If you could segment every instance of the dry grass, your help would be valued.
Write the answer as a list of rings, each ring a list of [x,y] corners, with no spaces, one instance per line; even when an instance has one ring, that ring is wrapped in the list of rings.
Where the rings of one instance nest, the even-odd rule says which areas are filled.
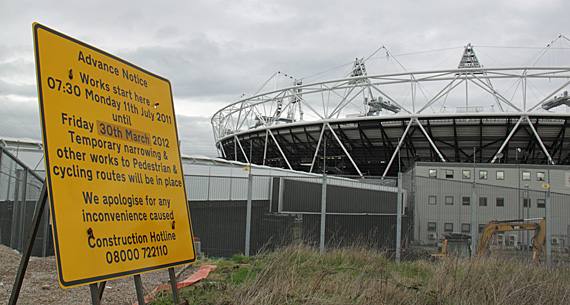
[[[330,249],[322,256],[317,249],[301,244],[281,248],[271,253],[249,259],[243,258],[220,268],[209,281],[192,288],[182,297],[201,304],[570,304],[570,269],[566,264],[549,267],[524,263],[513,260],[507,261],[494,258],[470,259],[451,259],[438,263],[423,261],[395,263],[387,258],[384,252],[359,246]]]

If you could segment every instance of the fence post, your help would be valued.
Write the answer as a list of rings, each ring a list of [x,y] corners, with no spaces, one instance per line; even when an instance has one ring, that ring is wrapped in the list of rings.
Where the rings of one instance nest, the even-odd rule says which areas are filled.
[[[245,256],[248,257],[250,256],[250,245],[251,225],[252,203],[252,186],[253,178],[251,174],[251,167],[249,167],[248,180],[248,185],[247,206],[246,217],[245,250]]]
[[[403,198],[402,189],[402,173],[398,171],[398,182],[397,205],[397,215],[396,238],[396,263],[398,264],[400,263],[401,249],[401,242],[402,220],[402,202]]]
[[[326,173],[323,173],[322,189],[321,204],[321,211],[320,232],[320,253],[322,254],[324,253],[325,245],[325,234],[326,222],[325,224],[326,218],[326,203],[327,181],[327,177]]]
[[[477,219],[477,195],[475,177],[475,169],[473,175],[474,176],[473,181],[471,199],[471,249],[472,257],[476,257],[477,237],[478,232]]]
[[[551,264],[552,246],[552,213],[551,204],[550,181],[550,167],[548,170],[548,186],[546,194],[545,206],[546,212],[545,210],[546,216],[546,244],[545,242],[546,250],[545,248],[546,254],[546,264],[549,265]]]
[[[22,209],[20,214],[21,218],[21,236],[20,234],[21,240],[21,246],[20,251],[24,251],[26,232],[25,227],[26,229],[27,200],[26,196],[27,184],[27,175],[29,169],[25,168],[20,171],[20,175],[19,180],[16,182],[21,185],[18,189],[19,193],[18,198],[21,204]]]

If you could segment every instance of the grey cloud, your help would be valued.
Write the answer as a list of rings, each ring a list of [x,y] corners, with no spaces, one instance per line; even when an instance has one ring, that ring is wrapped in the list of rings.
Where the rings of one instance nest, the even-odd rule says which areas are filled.
[[[19,138],[29,138],[37,140],[41,140],[41,134],[38,104],[36,101],[15,101],[6,97],[0,96],[0,118],[2,121],[0,131],[0,136]]]
[[[200,155],[212,157],[216,157],[217,153],[212,134],[212,128],[208,118],[200,117],[193,117],[181,115],[177,115],[177,124],[179,136],[181,143],[181,153],[188,155]]]
[[[462,48],[466,43],[472,42],[480,59],[486,65],[516,65],[538,54],[539,49],[524,50],[520,47],[543,47],[560,33],[570,29],[567,1],[457,1],[445,0],[421,1],[368,1],[360,2],[291,0],[276,2],[256,0],[238,1],[119,1],[104,0],[95,2],[73,1],[63,4],[59,1],[13,1],[0,4],[0,24],[4,30],[0,34],[0,130],[5,133],[11,131],[13,137],[26,136],[39,130],[37,103],[22,104],[22,100],[33,100],[36,94],[31,23],[37,21],[122,58],[149,71],[170,79],[173,86],[174,101],[190,101],[192,109],[219,108],[232,102],[242,94],[249,95],[277,71],[295,78],[304,78],[338,66],[349,67],[354,58],[367,56],[384,44],[395,55],[451,48],[441,60],[432,53],[425,53],[417,60],[408,55],[398,58],[407,70],[452,68],[458,63]],[[216,155],[209,117],[178,112],[179,132],[184,152],[190,154]],[[503,58],[498,58],[492,50],[483,46],[511,46],[518,52],[503,51]]]
[[[35,84],[31,85],[25,84],[13,84],[0,80],[0,94],[5,96],[10,95],[14,95],[26,97],[31,98],[37,98],[37,89]]]

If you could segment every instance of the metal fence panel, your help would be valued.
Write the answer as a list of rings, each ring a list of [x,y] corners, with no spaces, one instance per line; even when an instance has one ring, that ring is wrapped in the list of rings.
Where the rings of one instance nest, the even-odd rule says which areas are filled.
[[[246,251],[245,242],[248,196],[250,196],[252,206],[251,213],[249,250],[251,254],[293,242],[307,242],[315,245],[319,245],[321,195],[322,177],[266,176],[251,175],[252,193],[248,194],[248,180],[241,177],[219,177],[199,178],[186,175],[188,195],[195,236],[200,238],[202,250],[208,256],[229,256]],[[333,246],[365,240],[372,245],[394,249],[396,232],[396,195],[394,187],[387,187],[353,179],[337,179],[332,177],[328,188],[325,239],[327,246]],[[287,199],[288,203],[298,208],[294,211],[279,210],[278,205],[283,206],[283,198]],[[380,216],[377,206],[391,207]],[[209,188],[209,196],[205,198],[203,190],[207,184]],[[367,201],[363,206],[359,201]],[[392,194],[386,198],[385,193]],[[215,189],[215,197],[211,190]],[[290,182],[287,186],[284,181]]]
[[[17,250],[22,251],[27,240],[27,234],[30,228],[40,195],[41,188],[44,182],[41,178],[27,167],[13,155],[0,147],[0,243]],[[39,256],[53,255],[53,249],[48,217],[48,213],[47,208],[41,222],[38,233],[38,237],[34,244],[32,255]]]
[[[209,173],[185,174],[186,188],[195,236],[201,239],[202,250],[206,255],[226,257],[245,252],[248,201],[251,201],[250,250],[251,254],[301,240],[318,246],[321,227],[322,176],[272,172],[272,176],[261,175],[236,167],[229,176],[218,167],[212,167]],[[546,216],[547,189],[530,189],[523,183],[520,188],[480,183],[474,184],[472,180],[453,180],[408,174],[403,176],[404,204],[402,231],[403,247],[410,243],[435,246],[445,233],[456,232],[471,234],[473,208],[476,213],[476,232],[491,220],[538,219]],[[394,179],[371,179],[330,177],[326,178],[327,188],[324,234],[327,247],[357,242],[394,250],[397,227],[396,210],[397,187]],[[21,250],[43,181],[10,155],[2,152],[0,159],[0,242]],[[552,249],[563,253],[570,245],[570,194],[550,193],[552,211]],[[34,255],[48,255],[53,252],[51,232],[46,210],[34,249]],[[532,235],[526,232],[502,234],[505,246],[522,249],[529,245]],[[477,197],[472,200],[473,189]],[[251,193],[247,190],[251,181]]]

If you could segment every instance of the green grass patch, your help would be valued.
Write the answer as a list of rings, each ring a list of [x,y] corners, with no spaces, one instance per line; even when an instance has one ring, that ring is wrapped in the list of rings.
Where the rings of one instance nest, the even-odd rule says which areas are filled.
[[[229,260],[200,260],[196,265],[207,264],[217,265],[218,269],[211,273],[208,278],[192,286],[181,290],[181,300],[187,300],[192,304],[407,304],[570,304],[570,268],[566,263],[550,267],[511,260],[503,260],[491,257],[478,259],[452,259],[433,263],[426,260],[397,263],[387,258],[387,254],[381,251],[357,246],[329,249],[322,254],[315,248],[301,244],[279,248],[272,252],[252,257],[237,255]],[[172,298],[169,292],[156,297],[154,304],[172,304]]]

